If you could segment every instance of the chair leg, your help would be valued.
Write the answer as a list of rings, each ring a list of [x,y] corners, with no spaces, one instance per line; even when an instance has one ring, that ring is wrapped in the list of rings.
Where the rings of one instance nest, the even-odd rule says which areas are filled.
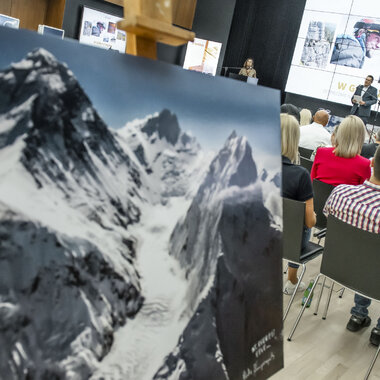
[[[314,315],[317,315],[318,313],[318,311],[322,295],[322,294],[324,290],[326,279],[325,275],[324,277],[321,288],[317,302],[315,308]]]
[[[322,318],[324,320],[326,320],[328,309],[330,302],[333,290],[334,284],[335,284],[332,280],[330,288],[328,295],[328,299],[327,299],[325,308]]]
[[[340,292],[339,297],[340,298],[342,298],[345,291],[345,288],[343,287]]]
[[[285,311],[284,313],[283,320],[284,322],[287,316],[294,299],[299,286],[301,282],[303,277],[306,270],[306,265],[304,264],[302,264],[302,271],[300,276],[299,277],[298,282],[294,291],[293,294],[292,294]]]
[[[375,354],[368,369],[366,374],[364,380],[366,380],[368,379],[371,372],[373,368],[378,356],[380,352],[380,345],[379,345]]]
[[[292,337],[294,333],[303,314],[308,302],[312,295],[317,283],[318,283],[319,279],[322,274],[320,272],[315,279],[315,280],[311,290],[303,306],[298,315],[294,325],[293,326],[289,336],[286,340],[291,341]]]

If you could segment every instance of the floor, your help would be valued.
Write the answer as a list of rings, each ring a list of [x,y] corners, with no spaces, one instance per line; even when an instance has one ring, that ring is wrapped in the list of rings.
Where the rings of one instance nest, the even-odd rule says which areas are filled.
[[[314,308],[321,286],[318,287],[310,308],[306,310],[294,334],[291,342],[286,340],[301,307],[302,293],[297,294],[284,325],[284,355],[285,365],[283,369],[269,379],[274,380],[290,379],[295,380],[328,380],[341,379],[350,380],[363,379],[376,350],[369,342],[370,331],[376,324],[377,319],[380,315],[380,303],[374,301],[370,308],[371,326],[355,333],[346,330],[345,326],[350,316],[350,312],[353,302],[353,292],[346,290],[341,300],[338,296],[338,285],[334,290],[326,321],[321,318],[324,308],[327,292],[325,288],[317,316],[314,315]],[[306,284],[318,274],[321,259],[319,258],[307,264],[304,280]],[[380,355],[370,375],[370,380],[380,380]],[[289,300],[289,296],[284,295],[284,309]],[[331,285],[327,281],[326,286]]]

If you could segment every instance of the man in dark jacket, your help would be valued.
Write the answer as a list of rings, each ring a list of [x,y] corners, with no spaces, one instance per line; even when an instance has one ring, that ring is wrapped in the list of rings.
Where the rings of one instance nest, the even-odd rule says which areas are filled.
[[[364,85],[359,85],[356,89],[355,93],[351,99],[353,105],[350,114],[355,115],[362,119],[365,125],[367,123],[371,113],[371,106],[376,103],[378,98],[377,95],[377,89],[371,85],[374,79],[372,75],[368,75],[365,80]],[[357,101],[354,96],[360,96],[362,100]]]

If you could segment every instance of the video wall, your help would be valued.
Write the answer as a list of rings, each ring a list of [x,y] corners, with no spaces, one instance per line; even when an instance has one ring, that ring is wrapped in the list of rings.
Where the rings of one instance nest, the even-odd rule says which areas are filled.
[[[123,19],[122,18],[106,13],[95,10],[87,7],[83,7],[83,11],[79,41],[86,44],[108,49],[116,50],[124,54],[126,47],[126,32],[117,29],[117,22]]]
[[[357,86],[364,83],[364,78],[368,75],[372,75],[375,79],[373,85],[379,88],[378,82],[380,78],[380,0],[307,0],[289,75],[286,87],[287,92],[313,97],[345,104],[351,104],[350,100]]]

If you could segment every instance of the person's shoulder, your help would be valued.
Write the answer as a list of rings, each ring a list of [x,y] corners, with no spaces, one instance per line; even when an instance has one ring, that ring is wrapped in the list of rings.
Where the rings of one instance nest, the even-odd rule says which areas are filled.
[[[343,184],[339,184],[341,185],[336,186],[331,193],[331,196],[340,196],[346,197],[346,195],[349,191],[354,189],[358,189],[359,186],[363,186],[361,185]]]
[[[333,150],[336,148],[332,147],[319,147],[317,151],[318,156],[328,156],[333,155]]]
[[[362,167],[365,168],[370,167],[370,159],[367,158],[360,155],[358,155],[354,158],[356,158],[356,163]]]
[[[310,174],[308,170],[302,166],[300,165],[294,165],[293,168],[292,172],[293,176],[293,179],[298,178],[299,178],[299,180],[303,179],[304,181],[307,177],[310,181]]]
[[[370,160],[369,159],[364,157],[360,155],[357,155],[356,157],[357,161],[361,162],[366,165],[369,165],[370,164]]]

